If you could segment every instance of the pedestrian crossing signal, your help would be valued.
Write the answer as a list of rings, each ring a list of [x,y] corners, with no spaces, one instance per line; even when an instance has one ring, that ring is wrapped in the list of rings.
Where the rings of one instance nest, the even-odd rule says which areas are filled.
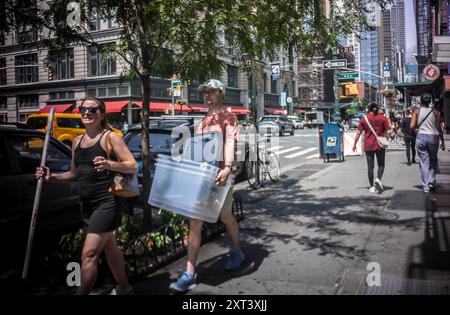
[[[48,71],[48,81],[52,81],[54,78],[54,70],[52,66],[49,66]]]

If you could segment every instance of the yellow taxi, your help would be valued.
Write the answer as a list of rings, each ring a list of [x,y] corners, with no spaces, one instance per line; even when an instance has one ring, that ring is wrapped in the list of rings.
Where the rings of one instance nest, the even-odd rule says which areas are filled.
[[[84,126],[81,121],[81,117],[80,114],[72,113],[55,113],[54,116],[52,131],[52,136],[61,142],[69,146],[71,146],[74,138],[85,133],[86,132]],[[28,116],[27,123],[35,129],[46,133],[48,122],[49,113],[38,113]],[[123,133],[121,131],[110,126],[112,130],[118,134],[123,137]]]

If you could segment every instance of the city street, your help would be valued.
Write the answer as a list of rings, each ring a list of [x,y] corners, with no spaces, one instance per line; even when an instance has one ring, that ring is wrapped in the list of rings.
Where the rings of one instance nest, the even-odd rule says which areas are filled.
[[[272,142],[274,143],[278,142],[278,145],[271,145],[271,151],[276,152],[280,159],[280,165],[282,170],[294,167],[303,162],[313,159],[319,159],[319,140],[318,129],[297,129],[294,136],[292,136],[287,134]]]

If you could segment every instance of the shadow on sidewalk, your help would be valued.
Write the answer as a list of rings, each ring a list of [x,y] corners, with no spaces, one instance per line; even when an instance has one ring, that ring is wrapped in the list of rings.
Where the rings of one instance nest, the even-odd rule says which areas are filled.
[[[224,271],[225,265],[228,258],[228,254],[218,255],[199,264],[199,282],[212,286],[218,286],[234,278],[237,278],[251,274],[258,270],[265,258],[268,258],[269,253],[264,247],[263,245],[255,244],[244,244],[242,249],[246,257],[240,269],[235,271]]]
[[[407,278],[415,279],[434,280],[444,280],[445,276],[450,281],[450,236],[449,232],[450,228],[450,205],[442,203],[441,197],[448,200],[448,193],[427,196],[425,219],[425,233],[424,242],[418,245],[413,246],[409,248]]]

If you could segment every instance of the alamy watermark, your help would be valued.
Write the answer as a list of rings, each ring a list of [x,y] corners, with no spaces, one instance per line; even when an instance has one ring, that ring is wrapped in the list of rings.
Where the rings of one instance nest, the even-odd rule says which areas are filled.
[[[70,272],[69,273],[66,278],[66,283],[69,287],[73,287],[75,286],[77,287],[81,286],[81,268],[79,263],[75,262],[71,262],[67,265],[66,270]]]
[[[72,2],[68,3],[66,9],[68,13],[68,15],[66,19],[67,25],[71,28],[73,28],[81,26],[81,7],[79,3],[74,1],[75,2]]]
[[[372,287],[377,286],[377,287],[381,286],[381,267],[379,263],[375,262],[368,262],[366,270],[371,272],[366,276],[366,282],[367,286]]]

